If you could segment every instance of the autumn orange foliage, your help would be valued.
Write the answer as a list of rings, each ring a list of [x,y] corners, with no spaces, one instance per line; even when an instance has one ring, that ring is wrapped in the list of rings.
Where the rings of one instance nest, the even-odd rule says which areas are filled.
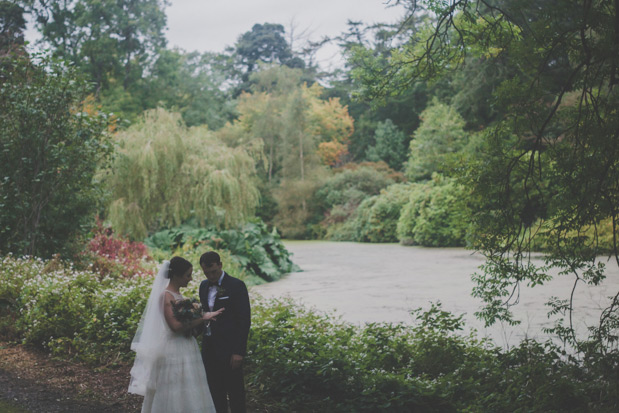
[[[344,143],[339,142],[334,140],[327,142],[321,142],[318,147],[318,153],[323,163],[331,167],[335,167],[343,165],[344,158],[348,153],[348,146]]]

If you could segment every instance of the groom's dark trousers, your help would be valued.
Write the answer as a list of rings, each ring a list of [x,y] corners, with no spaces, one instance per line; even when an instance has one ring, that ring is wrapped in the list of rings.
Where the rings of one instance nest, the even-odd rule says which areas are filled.
[[[230,360],[233,354],[245,357],[250,324],[250,306],[247,288],[242,281],[230,276],[226,273],[219,287],[209,285],[207,281],[201,282],[199,295],[204,309],[208,309],[208,292],[210,288],[219,288],[212,312],[221,308],[225,308],[224,312],[218,316],[216,321],[211,322],[211,336],[203,335],[202,355],[210,391],[214,402],[217,413],[228,413],[228,403],[232,413],[246,413],[244,381],[242,366],[233,370],[230,365]]]
[[[202,354],[210,390],[217,413],[228,413],[228,396],[230,409],[232,413],[246,413],[244,381],[242,367],[232,370],[230,367],[230,362],[222,359],[206,351]]]

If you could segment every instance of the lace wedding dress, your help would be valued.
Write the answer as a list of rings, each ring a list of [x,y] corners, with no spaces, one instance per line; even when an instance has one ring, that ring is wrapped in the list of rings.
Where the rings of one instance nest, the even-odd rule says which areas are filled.
[[[173,332],[166,323],[163,313],[163,299],[183,299],[182,295],[160,288],[168,282],[156,279],[145,311],[131,348],[136,352],[136,359],[131,372],[131,381],[128,392],[144,395],[142,413],[194,413],[216,412],[210,393],[199,347],[194,337]]]

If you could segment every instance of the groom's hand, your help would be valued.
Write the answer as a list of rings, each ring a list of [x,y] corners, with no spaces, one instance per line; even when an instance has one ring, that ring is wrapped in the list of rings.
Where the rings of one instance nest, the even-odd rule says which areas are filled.
[[[243,356],[234,354],[231,356],[230,363],[231,369],[237,369],[241,367]]]

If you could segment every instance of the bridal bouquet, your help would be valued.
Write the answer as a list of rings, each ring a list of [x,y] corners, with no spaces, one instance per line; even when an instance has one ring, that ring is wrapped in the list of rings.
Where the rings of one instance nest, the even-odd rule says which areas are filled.
[[[194,298],[188,298],[186,299],[178,300],[172,304],[173,312],[175,318],[179,321],[183,323],[187,323],[191,321],[202,317],[202,307],[199,301]]]

